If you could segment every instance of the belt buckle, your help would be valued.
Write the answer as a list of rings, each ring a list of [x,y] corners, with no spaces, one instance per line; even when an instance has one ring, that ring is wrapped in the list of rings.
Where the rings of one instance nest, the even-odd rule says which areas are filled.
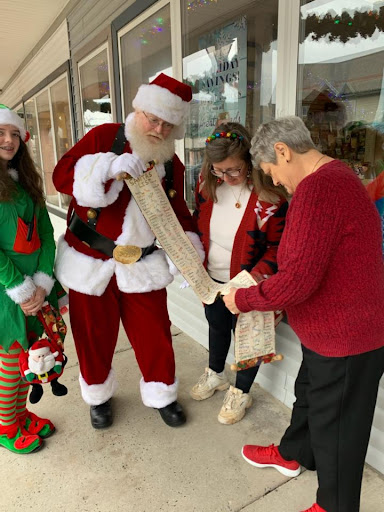
[[[129,245],[121,246],[119,245],[114,248],[113,253],[113,257],[115,260],[124,264],[131,264],[137,262],[141,258],[142,254],[142,250],[139,246]]]

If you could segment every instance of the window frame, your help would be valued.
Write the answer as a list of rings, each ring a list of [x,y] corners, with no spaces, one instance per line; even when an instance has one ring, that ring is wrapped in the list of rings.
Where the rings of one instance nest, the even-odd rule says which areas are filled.
[[[55,125],[52,112],[52,105],[50,88],[63,79],[67,79],[66,80],[70,121],[70,134],[72,147],[74,143],[74,126],[73,103],[73,97],[71,93],[70,73],[69,68],[69,62],[67,62],[30,91],[22,97],[22,106],[25,116],[25,104],[32,100],[33,102],[35,119],[38,119],[37,114],[37,107],[36,100],[38,96],[48,91],[48,97],[51,123],[54,128]],[[50,211],[57,212],[61,216],[67,212],[67,207],[63,205],[62,194],[58,191],[58,205],[45,201]],[[46,194],[46,186],[44,174],[41,147],[40,129],[38,121],[37,124],[37,129],[39,149],[41,158],[41,161],[43,185],[44,194]],[[52,136],[53,140],[54,158],[55,166],[58,160],[57,155],[56,140],[53,134]]]
[[[81,77],[80,68],[100,53],[106,50],[107,58],[108,78],[110,95],[112,123],[114,119],[114,110],[113,106],[114,102],[114,91],[113,85],[111,79],[112,74],[111,71],[111,66],[110,51],[109,42],[107,39],[105,42],[95,48],[84,57],[77,61],[77,72],[79,91],[80,108],[81,126],[80,125],[81,131],[83,137],[85,132],[84,117],[84,110],[82,90]]]

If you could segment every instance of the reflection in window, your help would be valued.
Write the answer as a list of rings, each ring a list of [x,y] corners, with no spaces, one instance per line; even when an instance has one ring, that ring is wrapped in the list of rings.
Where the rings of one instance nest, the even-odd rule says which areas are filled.
[[[51,119],[49,103],[48,89],[36,97],[37,117],[38,121],[42,160],[42,166],[46,197],[46,201],[55,205],[59,205],[59,201],[58,194],[52,182],[52,176],[55,165],[55,159],[53,143],[53,139]]]
[[[34,99],[26,101],[25,105],[26,127],[30,134],[30,138],[27,144],[32,157],[36,167],[41,173],[42,167],[40,151],[39,136],[37,122],[37,118]]]
[[[374,2],[349,1],[347,10],[342,0],[331,0],[320,3],[316,1],[302,1],[299,56],[298,97],[298,115],[304,119],[319,150],[333,157],[341,159],[351,166],[366,186],[373,181],[383,170],[382,156],[384,140],[384,126],[383,122],[384,102],[383,76],[384,64],[384,8],[374,11]]]
[[[171,27],[170,18],[170,10],[169,5],[166,6],[147,18],[141,23],[121,36],[120,43],[121,53],[122,79],[123,113],[125,117],[132,111],[132,101],[136,94],[139,86],[149,82],[155,78],[159,73],[163,72],[172,77]]]
[[[110,84],[109,79],[108,64],[107,49],[105,49],[85,62],[79,64],[79,69],[81,92],[83,119],[83,133],[86,134],[92,127],[105,123],[112,122]]]
[[[54,132],[56,151],[56,162],[69,150],[72,145],[72,136],[70,110],[68,92],[67,77],[64,77],[50,88],[51,97]],[[68,206],[71,198],[61,193],[61,206]]]
[[[237,0],[235,8],[232,0],[224,0],[202,3],[183,0],[182,4],[183,62],[183,80],[192,86],[193,96],[185,143],[186,181],[186,195],[190,208],[194,207],[194,192],[204,153],[206,139],[222,121],[234,121],[242,123],[252,132],[260,123],[273,119],[275,115],[276,49],[278,1],[272,0],[268,2],[244,0]]]

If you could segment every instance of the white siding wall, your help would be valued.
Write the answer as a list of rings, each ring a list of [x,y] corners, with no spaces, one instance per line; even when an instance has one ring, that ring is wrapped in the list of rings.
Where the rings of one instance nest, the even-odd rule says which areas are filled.
[[[0,102],[12,108],[20,102],[22,97],[69,59],[69,49],[66,20],[65,19],[56,31],[38,51],[36,54],[17,76],[13,82],[0,97]]]
[[[284,359],[278,362],[262,365],[256,379],[257,383],[286,405],[291,409],[295,400],[294,391],[294,384],[301,362],[301,350],[299,340],[291,328],[285,323],[280,323],[276,330],[276,352],[284,354]],[[182,280],[179,276],[168,288],[168,299],[169,311],[172,323],[178,327],[208,349],[208,329],[202,305],[190,288],[180,290],[179,286]],[[384,474],[384,378],[382,378],[367,456],[367,463]],[[229,364],[234,362],[233,349],[226,360]]]

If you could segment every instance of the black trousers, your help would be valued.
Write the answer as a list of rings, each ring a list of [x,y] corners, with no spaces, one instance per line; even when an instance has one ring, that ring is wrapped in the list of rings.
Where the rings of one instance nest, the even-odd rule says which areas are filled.
[[[290,424],[281,441],[279,448],[281,455],[288,460],[295,460],[308,469],[317,470],[318,480],[317,503],[328,512],[358,512],[360,508],[360,499],[362,476],[377,397],[379,382],[384,370],[384,348],[354,356],[335,358],[324,357],[302,346],[303,360],[295,384],[296,401],[294,405]]]
[[[205,313],[209,326],[209,368],[218,373],[222,372],[224,369],[231,342],[231,334],[234,330],[236,325],[237,317],[231,313],[226,307],[222,299],[218,299],[212,305],[205,305]],[[237,372],[235,387],[248,394],[260,366],[258,366]]]

